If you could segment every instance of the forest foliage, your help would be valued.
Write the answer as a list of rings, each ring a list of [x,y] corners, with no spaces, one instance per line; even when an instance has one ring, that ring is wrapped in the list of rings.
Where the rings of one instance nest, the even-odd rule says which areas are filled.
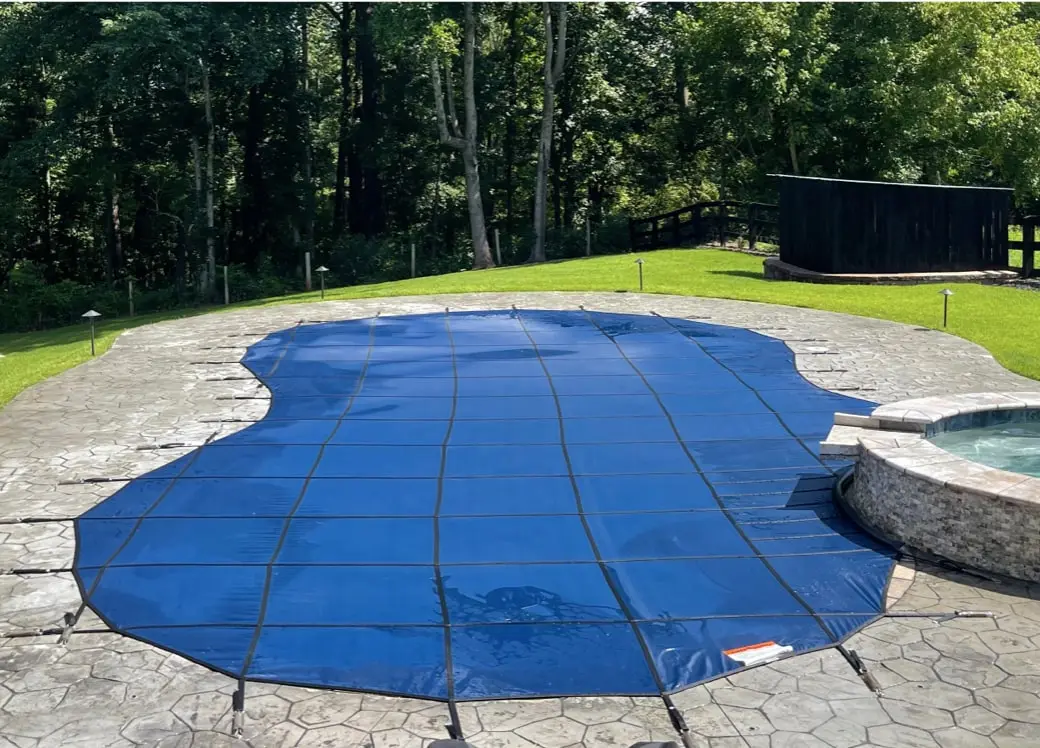
[[[230,266],[233,299],[301,288],[304,252],[331,269],[330,283],[348,284],[407,276],[410,244],[416,243],[420,274],[433,274],[473,266],[463,151],[444,145],[438,132],[432,70],[443,71],[443,90],[463,103],[465,7],[454,3],[334,3],[6,4],[0,11],[0,331],[65,323],[92,305],[108,315],[127,311],[127,281],[133,279],[138,312],[212,299],[222,265]],[[863,179],[1012,186],[1023,210],[1040,205],[1040,8],[1029,4],[719,3],[571,3],[565,25],[547,23],[542,3],[474,4],[473,84],[481,210],[489,233],[500,232],[504,263],[524,262],[532,253],[540,134],[545,110],[553,117],[547,167],[546,252],[549,259],[583,254],[588,219],[598,253],[626,247],[625,218],[710,199],[774,199],[776,172]],[[565,28],[565,56],[552,107],[545,109],[547,30]]]

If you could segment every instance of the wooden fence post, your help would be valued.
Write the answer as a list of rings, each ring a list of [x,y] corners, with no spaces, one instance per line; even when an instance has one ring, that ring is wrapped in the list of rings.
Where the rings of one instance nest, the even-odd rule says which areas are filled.
[[[693,235],[693,242],[695,245],[699,245],[703,243],[703,239],[701,213],[702,209],[699,204],[695,204],[692,208],[691,216],[691,220]]]
[[[749,250],[754,251],[757,240],[757,227],[756,223],[757,213],[757,204],[752,203],[748,205],[748,246]]]
[[[1032,275],[1035,269],[1035,251],[1036,247],[1035,230],[1037,223],[1040,222],[1040,217],[1034,216],[1027,216],[1022,220],[1023,236],[1022,265],[1022,276],[1027,279]]]
[[[680,222],[680,215],[678,210],[673,216],[672,226],[673,244],[676,248],[681,244]]]
[[[229,292],[228,269],[228,265],[224,265],[223,268],[224,299],[224,304],[229,306]]]
[[[591,221],[590,216],[587,215],[586,218],[585,234],[586,246],[586,251],[585,253],[586,257],[591,256]]]
[[[728,213],[726,208],[724,202],[720,201],[718,208],[717,225],[719,236],[719,242],[721,247],[726,248],[726,238],[728,227]]]
[[[634,250],[636,249],[635,232],[635,223],[632,218],[629,218],[628,221],[630,244],[630,249]]]
[[[659,242],[659,230],[658,221],[656,217],[652,221],[651,244],[650,248],[655,250],[658,246]]]

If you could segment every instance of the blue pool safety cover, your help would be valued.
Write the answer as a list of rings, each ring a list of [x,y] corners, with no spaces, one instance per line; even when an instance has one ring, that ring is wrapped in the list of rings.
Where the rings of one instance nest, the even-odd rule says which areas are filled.
[[[112,628],[238,678],[448,700],[667,693],[778,657],[834,645],[880,615],[894,553],[866,535],[831,502],[837,464],[817,456],[836,412],[868,413],[874,404],[819,389],[800,377],[785,343],[749,331],[679,319],[605,313],[516,310],[387,317],[305,325],[273,334],[248,349],[243,362],[274,394],[265,419],[144,475],[77,519],[75,574],[85,600]]]

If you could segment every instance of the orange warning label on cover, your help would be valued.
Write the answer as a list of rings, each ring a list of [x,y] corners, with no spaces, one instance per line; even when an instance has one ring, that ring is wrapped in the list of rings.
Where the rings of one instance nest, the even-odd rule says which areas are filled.
[[[793,647],[779,645],[772,641],[767,641],[722,651],[729,658],[739,661],[746,666],[760,663],[778,658],[783,655],[794,651]]]

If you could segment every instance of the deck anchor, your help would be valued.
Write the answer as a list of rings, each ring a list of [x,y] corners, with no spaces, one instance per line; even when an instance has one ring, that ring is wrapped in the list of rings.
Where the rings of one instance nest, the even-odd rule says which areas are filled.
[[[244,682],[240,682],[239,687],[232,693],[232,719],[231,736],[237,738],[242,737],[244,730],[244,714],[245,686]]]
[[[850,650],[840,644],[837,649],[849,663],[868,688],[876,695],[880,695],[882,690],[880,685],[867,668],[855,650]]]

